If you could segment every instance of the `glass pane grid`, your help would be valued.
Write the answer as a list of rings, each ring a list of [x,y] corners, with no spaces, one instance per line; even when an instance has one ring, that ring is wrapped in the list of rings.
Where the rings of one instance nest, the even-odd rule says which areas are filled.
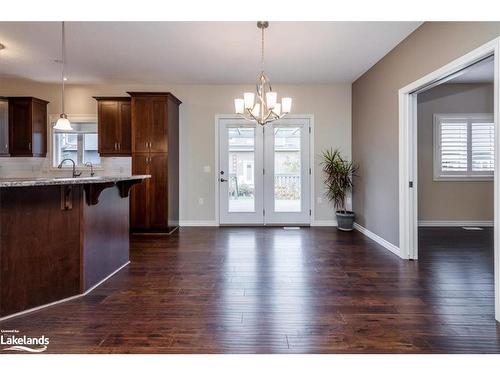
[[[301,212],[301,129],[297,127],[276,127],[274,130],[274,208],[275,212]]]
[[[228,174],[227,178],[228,188],[228,212],[255,212],[255,128],[228,128]]]

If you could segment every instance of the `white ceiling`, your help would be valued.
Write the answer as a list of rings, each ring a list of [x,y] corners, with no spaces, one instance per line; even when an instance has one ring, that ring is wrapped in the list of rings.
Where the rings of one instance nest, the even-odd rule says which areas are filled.
[[[463,72],[447,82],[448,83],[486,83],[494,81],[494,63],[493,58],[489,58],[470,67],[465,69]]]
[[[257,77],[260,67],[260,32],[254,22],[69,22],[66,27],[68,74],[71,83],[144,83],[231,84],[253,82]],[[265,70],[273,83],[319,83],[352,82],[367,70],[419,26],[422,22],[272,22],[266,32],[266,57]],[[60,80],[60,64],[53,62],[60,57],[60,22],[0,22],[0,42],[7,47],[0,52],[0,74],[4,76],[15,76],[47,82]]]

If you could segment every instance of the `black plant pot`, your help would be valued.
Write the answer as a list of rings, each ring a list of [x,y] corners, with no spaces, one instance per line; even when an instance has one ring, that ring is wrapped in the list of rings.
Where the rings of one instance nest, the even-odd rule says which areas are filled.
[[[355,216],[354,212],[350,211],[336,211],[337,222],[338,226],[337,226],[339,230],[346,231],[352,231],[355,218]]]

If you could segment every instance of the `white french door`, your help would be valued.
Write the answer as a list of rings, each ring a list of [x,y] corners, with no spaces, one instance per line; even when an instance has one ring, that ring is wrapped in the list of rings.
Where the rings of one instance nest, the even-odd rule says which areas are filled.
[[[219,193],[219,220],[221,225],[244,225],[287,224],[310,225],[310,151],[309,146],[310,120],[306,118],[285,119],[263,126],[240,119],[219,119],[219,173],[218,177]]]

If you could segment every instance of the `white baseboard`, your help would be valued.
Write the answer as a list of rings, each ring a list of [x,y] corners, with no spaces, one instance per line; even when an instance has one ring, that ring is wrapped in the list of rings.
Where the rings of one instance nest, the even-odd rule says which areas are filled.
[[[401,257],[400,249],[396,246],[381,237],[365,228],[357,223],[354,223],[354,228],[377,243],[393,253],[398,256]]]
[[[311,222],[310,226],[314,226],[323,227],[323,226],[330,227],[336,227],[337,225],[337,221],[335,220],[315,220]]]
[[[181,227],[215,227],[220,225],[215,221],[213,220],[180,220],[179,225]]]
[[[0,318],[0,321],[4,321],[12,318],[46,308],[66,302],[85,296],[91,292],[100,285],[116,274],[118,272],[131,263],[128,260],[127,262],[114,271],[103,279],[91,287],[83,293],[72,296],[59,300],[46,304],[25,310],[6,316]]]
[[[478,220],[480,221],[462,221],[440,220],[418,220],[418,227],[462,227],[466,226],[487,227],[494,227],[494,221],[487,221],[489,220],[484,221]]]

